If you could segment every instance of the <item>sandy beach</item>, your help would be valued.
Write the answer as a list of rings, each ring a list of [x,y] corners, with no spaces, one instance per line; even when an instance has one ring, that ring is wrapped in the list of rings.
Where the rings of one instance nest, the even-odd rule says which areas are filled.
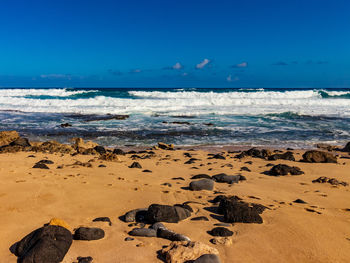
[[[291,150],[296,161],[278,159],[273,161],[250,156],[235,158],[238,153],[218,152],[223,158],[216,159],[205,150],[153,150],[120,155],[113,161],[100,160],[100,154],[69,154],[22,150],[0,154],[0,237],[1,241],[0,252],[1,262],[16,262],[17,257],[10,252],[9,247],[34,230],[41,227],[53,218],[64,220],[69,226],[70,231],[80,227],[95,227],[103,229],[105,233],[104,238],[90,241],[74,240],[62,262],[78,262],[77,257],[91,256],[94,262],[163,262],[158,252],[164,247],[169,245],[171,241],[163,238],[134,236],[132,241],[125,241],[129,232],[139,225],[123,222],[122,217],[128,211],[139,208],[147,208],[152,204],[173,205],[188,202],[193,211],[189,217],[177,223],[163,223],[166,227],[191,239],[208,245],[218,250],[221,262],[347,262],[350,255],[350,234],[348,228],[350,217],[350,195],[348,186],[311,182],[320,177],[336,178],[339,182],[349,182],[348,173],[350,161],[346,152],[332,151],[332,155],[339,155],[337,163],[313,163],[299,162],[305,150]],[[217,205],[209,201],[220,195],[237,196],[245,202],[259,204],[267,208],[261,213],[262,223],[226,223],[226,228],[233,232],[227,244],[214,244],[209,241],[214,237],[208,233],[217,224],[223,224],[215,212]],[[188,187],[192,176],[199,174],[215,175],[221,173],[232,175],[243,175],[246,179],[233,184],[215,182],[213,190],[191,191]],[[263,174],[278,164],[299,167],[304,174],[296,175],[274,176]],[[41,160],[50,160],[46,166],[50,169],[37,169],[32,167]],[[111,225],[106,222],[92,222],[96,217],[110,217]],[[190,218],[205,216],[209,221],[195,221]],[[134,162],[138,162],[142,168],[128,168]],[[306,203],[294,202],[298,198]],[[195,158],[192,162],[185,164],[191,158]]]

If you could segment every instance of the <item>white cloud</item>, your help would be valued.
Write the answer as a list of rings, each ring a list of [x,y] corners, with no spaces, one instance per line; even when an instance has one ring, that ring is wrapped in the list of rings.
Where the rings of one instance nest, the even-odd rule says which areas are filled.
[[[196,65],[197,70],[198,69],[201,69],[205,67],[209,62],[210,64],[210,60],[206,58],[203,60],[203,61]]]
[[[40,78],[47,79],[69,79],[69,80],[73,77],[69,74],[44,74],[40,75]]]
[[[226,80],[229,82],[237,81],[240,79],[237,77],[232,78],[232,75],[231,74],[227,76]]]
[[[178,61],[176,64],[172,66],[173,69],[178,70],[183,68],[183,67]]]
[[[237,64],[231,67],[236,68],[244,68],[248,66],[248,63],[247,62],[244,62]]]

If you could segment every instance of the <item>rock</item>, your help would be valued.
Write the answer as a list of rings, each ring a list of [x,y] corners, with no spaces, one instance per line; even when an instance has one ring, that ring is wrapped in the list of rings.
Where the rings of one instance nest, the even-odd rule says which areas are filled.
[[[94,259],[90,256],[86,257],[77,257],[78,263],[91,263],[93,260]]]
[[[111,161],[120,161],[119,157],[117,157],[119,156],[113,153],[108,152],[106,153],[101,154],[99,158],[100,160]]]
[[[147,221],[151,223],[160,222],[176,223],[180,221],[185,219],[191,215],[190,211],[182,207],[178,206],[173,206],[165,205],[153,204],[149,206],[146,217],[147,217]]]
[[[224,173],[219,173],[221,174],[217,174],[213,176],[212,175],[212,179],[219,183],[227,183],[229,184],[238,183],[240,179],[240,175],[227,175]]]
[[[270,155],[270,151],[265,149],[252,148],[247,151],[244,151],[234,157],[240,159],[248,156],[256,158],[260,158],[265,159]]]
[[[241,222],[244,223],[262,223],[263,221],[260,215],[264,210],[265,208],[264,206],[256,204],[252,204],[241,201],[238,197],[234,196],[229,197],[225,197],[221,199],[218,209],[218,212],[224,215],[224,222],[229,223]]]
[[[91,141],[89,141],[83,142],[85,141],[81,138],[74,138],[72,139],[73,143],[72,146],[76,149],[80,148],[89,149],[93,148],[97,146],[98,146],[98,144]]]
[[[217,255],[219,254],[218,250],[200,242],[182,241],[175,241],[171,242],[169,246],[161,250],[161,253],[167,263],[183,263],[192,260],[196,260],[201,256],[205,254],[213,254]]]
[[[135,209],[128,212],[124,215],[124,221],[127,222],[141,222],[145,221],[145,219],[147,214],[147,210],[146,208],[143,208],[139,209]]]
[[[152,171],[147,169],[146,169],[141,172],[148,173],[152,173]]]
[[[302,162],[315,163],[337,163],[337,159],[336,156],[330,153],[321,151],[312,150],[304,153],[302,157],[303,157]]]
[[[112,223],[109,217],[99,217],[94,219],[93,218],[93,222],[106,222],[110,225],[108,226],[112,226]]]
[[[30,141],[26,138],[18,137],[20,138],[18,138],[10,143],[9,145],[12,146],[30,147],[32,145],[28,142]]]
[[[117,148],[113,150],[113,154],[120,155],[125,155],[126,153],[121,149],[117,149]]]
[[[206,174],[199,174],[192,176],[191,179],[212,179],[212,177]]]
[[[193,181],[191,182],[189,186],[190,190],[194,191],[207,190],[213,190],[214,186],[214,181],[209,179],[201,179],[203,180]]]
[[[138,162],[134,162],[128,167],[131,168],[137,168],[141,169],[142,167]]]
[[[297,199],[292,202],[302,204],[306,204],[308,203],[301,199]]]
[[[335,186],[341,185],[344,186],[348,186],[348,183],[344,181],[339,181],[335,178],[321,177],[318,178],[312,181],[314,183],[328,183]]]
[[[11,246],[10,250],[18,257],[18,262],[29,263],[57,263],[61,262],[64,258],[70,247],[72,243],[72,235],[70,231],[61,226],[47,225],[32,232],[26,236],[20,241]]]
[[[192,221],[208,221],[210,220],[206,217],[204,216],[201,216],[197,217],[191,218]]]
[[[50,160],[46,159],[42,159],[44,160],[40,160],[40,161],[36,163],[49,164],[54,164],[54,162]]]
[[[210,242],[217,245],[223,245],[228,246],[232,245],[232,239],[228,237],[216,237],[212,239],[211,238]]]
[[[299,168],[294,166],[290,166],[283,164],[279,164],[274,166],[267,172],[268,175],[277,176],[282,176],[290,174],[293,175],[300,175],[305,173],[299,169],[301,168]]]
[[[65,128],[73,126],[69,123],[62,123],[64,124],[60,124],[60,127]]]
[[[245,167],[241,167],[240,171],[244,171],[251,172],[251,170],[247,167],[243,166]]]
[[[316,144],[315,146],[320,149],[330,151],[336,150],[337,148],[338,147],[329,144],[323,143],[318,143],[320,144]]]
[[[223,155],[219,154],[217,154],[213,155],[210,159],[219,159],[226,160],[226,159]]]
[[[60,226],[65,228],[69,230],[71,229],[69,225],[63,220],[58,218],[53,218],[49,221],[48,225]]]
[[[135,238],[127,237],[123,240],[126,241],[133,241],[134,239]]]
[[[170,240],[171,241],[190,241],[190,239],[188,237],[181,234],[175,233],[175,232],[165,228],[160,227],[157,231],[157,237],[158,237]]]
[[[220,260],[218,256],[214,254],[205,254],[201,256],[192,263],[220,263]]]
[[[130,234],[128,235],[134,236],[151,237],[156,237],[157,235],[157,231],[153,229],[149,228],[135,228],[127,234]]]
[[[295,161],[295,158],[292,152],[288,151],[282,154],[275,154],[268,157],[268,160],[276,160],[280,159],[292,161]]]
[[[346,152],[350,152],[350,142],[348,142],[342,150],[342,151]],[[0,139],[1,137],[1,132],[0,134]]]
[[[72,146],[64,144],[54,141],[50,141],[42,143],[31,147],[31,150],[35,152],[40,152],[47,153],[45,152],[54,153],[58,153],[69,154],[76,153],[76,149],[75,151]]]
[[[166,227],[160,222],[158,222],[153,224],[149,227],[157,231],[159,230],[157,229],[166,229]]]
[[[1,132],[0,133],[0,147],[3,146],[9,145],[12,142],[19,138],[19,134],[15,131],[3,131]]]
[[[186,180],[182,177],[174,177],[170,179],[175,180],[179,180],[183,181]]]
[[[93,149],[98,153],[101,154],[105,154],[106,152],[105,148],[102,146],[97,145],[97,147],[96,145]]]
[[[46,164],[42,163],[38,162],[40,163],[36,163],[32,168],[45,169],[49,169],[49,168]]]
[[[172,144],[167,144],[162,142],[158,142],[158,146],[160,149],[167,150],[174,150],[174,145]]]
[[[232,236],[233,234],[233,232],[228,229],[224,227],[216,227],[214,228],[210,231],[208,231],[209,234],[213,236],[218,236],[225,237]]]
[[[105,233],[103,229],[97,228],[79,227],[79,228],[75,230],[74,237],[73,235],[74,240],[86,240],[90,241],[91,240],[95,240],[102,239],[105,235]]]

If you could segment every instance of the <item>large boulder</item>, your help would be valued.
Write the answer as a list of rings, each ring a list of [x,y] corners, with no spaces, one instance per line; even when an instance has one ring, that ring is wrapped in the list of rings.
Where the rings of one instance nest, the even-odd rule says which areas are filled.
[[[47,225],[32,232],[26,236],[20,241],[16,243],[10,248],[11,252],[15,254],[18,258],[18,262],[27,263],[57,263],[61,262],[64,258],[70,247],[72,243],[72,235],[70,231],[63,227],[54,225]]]
[[[155,204],[153,204],[149,206],[146,216],[147,221],[151,223],[160,222],[176,223],[189,217],[191,214],[190,210],[187,209],[180,206],[174,206]]]
[[[290,166],[283,164],[279,164],[274,166],[267,172],[269,175],[276,176],[284,176],[289,174],[294,175],[300,175],[305,173],[299,169],[301,168],[299,168],[294,166]]]
[[[336,156],[330,153],[321,151],[314,150],[310,150],[310,151],[305,152],[302,157],[303,157],[302,162],[315,163],[337,163],[337,159]]]
[[[217,255],[219,254],[218,250],[200,242],[182,241],[175,241],[171,242],[169,246],[161,250],[161,253],[167,263],[182,263],[193,260],[197,259],[203,255],[208,254],[212,254]]]
[[[226,175],[225,173],[221,173],[213,176],[212,177],[213,180],[219,183],[226,183],[230,184],[237,183],[241,180],[241,176],[239,175]]]
[[[105,235],[105,233],[103,229],[97,228],[79,227],[79,228],[75,230],[74,237],[73,235],[74,240],[88,240],[86,241],[102,239]]]
[[[288,151],[282,154],[274,154],[268,157],[268,160],[276,160],[280,159],[292,161],[295,161],[295,158],[292,152]]]
[[[207,190],[213,190],[214,186],[214,181],[209,179],[201,179],[203,180],[193,181],[191,182],[189,186],[190,190],[194,191]]]
[[[257,204],[252,204],[241,201],[238,197],[234,196],[229,197],[225,197],[221,199],[219,207],[218,212],[224,215],[224,222],[231,223],[239,222],[246,223],[262,223],[263,221],[260,215],[264,210],[265,208],[264,206]]]
[[[0,147],[3,146],[8,145],[12,142],[19,138],[19,136],[18,132],[14,131],[4,131],[0,132]]]

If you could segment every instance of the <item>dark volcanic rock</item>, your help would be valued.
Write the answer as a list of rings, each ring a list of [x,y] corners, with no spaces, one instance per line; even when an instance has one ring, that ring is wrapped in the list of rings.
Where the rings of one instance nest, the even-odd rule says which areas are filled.
[[[194,261],[192,262],[195,263],[220,263],[220,260],[218,256],[214,254],[204,254],[198,258]]]
[[[226,183],[231,184],[240,182],[239,181],[241,176],[239,175],[227,175],[224,173],[219,173],[221,174],[217,174],[213,176],[212,175],[212,179],[219,183]]]
[[[113,154],[120,155],[125,155],[126,153],[121,149],[114,149],[113,152]]]
[[[304,172],[300,170],[300,168],[293,166],[293,167],[283,164],[279,164],[274,166],[273,166],[270,171],[267,172],[267,174],[274,176],[282,176],[290,174],[293,175],[299,175],[304,174]]]
[[[93,218],[93,222],[108,222],[110,227],[112,224],[112,223],[109,217],[99,217],[94,219]]]
[[[45,169],[49,169],[49,168],[46,164],[38,162],[39,163],[37,163],[31,168]]]
[[[102,146],[95,146],[94,149],[97,153],[101,154],[105,154],[106,152],[105,148]]]
[[[12,146],[30,147],[32,145],[28,142],[30,141],[26,138],[18,137],[20,138],[18,138],[10,143],[9,145]]]
[[[251,170],[247,167],[243,166],[245,167],[241,167],[240,171],[244,171],[251,172]]]
[[[342,151],[346,152],[350,152],[350,142],[348,142],[342,150]]]
[[[226,159],[223,155],[219,154],[216,154],[214,155],[210,158],[208,159],[219,159],[226,160]]]
[[[142,165],[141,167],[140,163],[136,162],[134,162],[128,167],[131,168],[137,168],[142,169]]]
[[[141,208],[139,209],[135,209],[128,212],[124,215],[124,221],[127,222],[144,222],[147,214],[147,209],[145,208]]]
[[[40,160],[40,161],[36,163],[49,164],[54,164],[54,162],[50,160],[46,159],[42,159],[44,160]]]
[[[199,174],[192,176],[191,179],[212,179],[212,177],[206,174]]]
[[[18,258],[18,262],[29,263],[57,263],[61,262],[68,251],[72,243],[72,235],[70,231],[60,226],[55,226],[49,225],[38,229],[32,232],[26,236],[20,241],[16,243],[10,248],[11,252],[15,254]]]
[[[308,203],[301,199],[297,199],[292,202],[302,204],[306,204]]]
[[[141,172],[148,173],[152,173],[152,171],[147,169],[146,169]]]
[[[292,152],[288,151],[282,154],[275,154],[268,157],[268,160],[275,160],[282,159],[291,161],[295,161],[295,158]]]
[[[196,181],[192,181],[189,186],[190,190],[194,191],[207,190],[213,190],[214,186],[214,181],[209,179],[203,179]]]
[[[265,149],[251,148],[250,150],[244,151],[234,157],[240,159],[248,156],[252,157],[265,159],[270,155],[269,151]]]
[[[191,218],[192,221],[208,221],[210,220],[206,217],[204,216],[201,216],[197,217]]]
[[[335,186],[340,185],[344,186],[348,186],[348,183],[344,181],[339,181],[335,178],[321,177],[318,178],[312,181],[314,183],[328,183]]]
[[[321,151],[312,150],[304,153],[302,157],[303,157],[302,162],[315,163],[337,163],[337,159],[336,156],[330,153]]]
[[[86,257],[79,257],[77,258],[78,262],[79,263],[91,263],[93,260],[94,259],[90,256]]]
[[[95,240],[102,239],[105,235],[105,233],[103,229],[97,228],[79,227],[79,228],[75,230],[74,237],[73,235],[74,240]]]
[[[192,214],[189,210],[179,206],[173,206],[165,205],[153,204],[149,206],[147,213],[147,219],[150,223],[161,222],[176,223],[190,216]]]
[[[248,223],[262,223],[263,221],[259,214],[260,214],[264,211],[265,207],[261,205],[257,204],[251,204],[241,201],[237,196],[232,196],[230,197],[226,197],[221,199],[219,207],[218,212],[224,214],[224,222],[231,223],[237,222]]]
[[[156,237],[157,235],[157,231],[153,229],[149,228],[135,228],[127,234],[130,234],[128,235],[134,236],[151,237]]]
[[[233,234],[233,232],[228,229],[224,227],[216,227],[214,228],[210,231],[208,231],[209,234],[213,236],[219,236],[223,237],[232,236]]]

